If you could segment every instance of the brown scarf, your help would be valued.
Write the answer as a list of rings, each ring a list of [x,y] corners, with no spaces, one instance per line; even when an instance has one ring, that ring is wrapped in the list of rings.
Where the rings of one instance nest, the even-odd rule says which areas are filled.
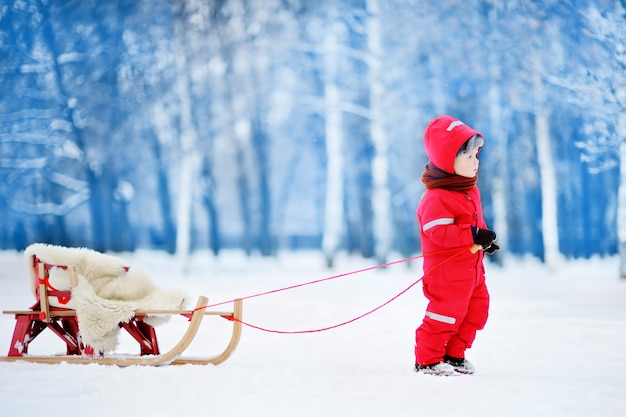
[[[455,174],[450,174],[429,162],[425,167],[421,180],[427,189],[437,188],[441,188],[454,191],[468,191],[477,183],[477,176],[470,178],[463,177]]]

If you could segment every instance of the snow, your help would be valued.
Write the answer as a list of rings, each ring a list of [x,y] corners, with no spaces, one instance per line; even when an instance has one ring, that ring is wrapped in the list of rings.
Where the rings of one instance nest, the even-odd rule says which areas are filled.
[[[0,416],[53,414],[101,416],[122,415],[163,416],[219,415],[240,416],[451,416],[626,416],[626,280],[620,280],[618,258],[566,261],[552,272],[534,260],[507,260],[505,268],[487,263],[488,281],[492,297],[491,318],[467,356],[476,365],[477,373],[471,376],[437,377],[413,373],[413,335],[426,307],[419,284],[383,308],[356,322],[325,332],[291,335],[276,334],[245,327],[240,344],[230,359],[218,366],[119,367],[95,365],[0,363]],[[175,258],[152,251],[122,255],[130,264],[145,268],[159,286],[185,289],[191,296],[206,295],[215,303],[370,267],[371,261],[355,258],[340,258],[333,270],[323,269],[322,255],[313,253],[282,254],[276,259],[248,259],[234,252],[216,259],[205,253],[192,256],[188,276],[179,275]],[[383,269],[360,273],[244,301],[244,320],[260,327],[291,331],[321,328],[349,320],[389,300],[421,277],[420,260]],[[32,304],[22,255],[14,252],[0,252],[1,309],[22,309]],[[216,353],[228,342],[228,321],[207,317],[200,335],[189,349],[192,356]],[[174,319],[157,329],[162,350],[175,341],[187,322]],[[63,353],[63,344],[53,335],[42,334],[31,346],[30,353]],[[0,316],[0,349],[8,349],[14,322],[12,315]],[[120,337],[120,351],[134,352],[134,344]]]

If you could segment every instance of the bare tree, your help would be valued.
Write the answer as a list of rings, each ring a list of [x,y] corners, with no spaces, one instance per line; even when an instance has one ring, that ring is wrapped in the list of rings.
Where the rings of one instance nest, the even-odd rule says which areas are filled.
[[[374,155],[372,161],[372,173],[373,181],[372,202],[374,226],[375,252],[377,258],[380,263],[385,262],[392,248],[393,240],[393,233],[391,203],[391,194],[389,180],[389,144],[384,125],[384,109],[385,89],[382,62],[384,58],[383,38],[380,6],[378,0],[367,0],[367,7],[368,19],[367,24],[370,103],[370,125],[371,139],[374,146]]]
[[[341,40],[344,29],[340,22],[335,18],[325,36],[324,49],[325,49],[324,60],[325,133],[326,155],[326,191],[322,248],[328,267],[332,266],[343,236],[344,230],[343,224],[345,220],[344,215],[344,155],[342,117],[342,102],[341,93],[338,83],[339,72],[338,63],[339,55],[338,46]]]

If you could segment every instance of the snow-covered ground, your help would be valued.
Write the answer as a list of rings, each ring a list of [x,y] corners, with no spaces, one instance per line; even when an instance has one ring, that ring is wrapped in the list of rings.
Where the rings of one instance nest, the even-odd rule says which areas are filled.
[[[478,368],[473,376],[436,377],[413,373],[413,337],[426,305],[419,284],[378,312],[345,326],[320,333],[285,335],[244,328],[241,343],[230,359],[218,366],[168,366],[156,368],[58,364],[0,363],[0,416],[52,415],[75,416],[307,416],[542,416],[626,416],[626,280],[619,280],[616,258],[567,262],[553,272],[532,260],[510,260],[505,267],[487,265],[492,304],[490,320],[467,355]],[[181,276],[172,257],[155,252],[141,252],[121,257],[149,271],[158,286],[185,289],[193,298],[204,293],[215,303],[372,266],[369,260],[343,259],[332,272],[322,268],[322,258],[315,254],[285,254],[276,259],[247,259],[232,253],[218,259],[201,255],[194,256],[189,275]],[[349,320],[392,298],[421,277],[421,261],[379,269],[244,301],[244,320],[262,327],[290,331],[321,328]],[[22,309],[32,304],[22,254],[0,251],[0,309]],[[220,318],[208,318],[188,354],[217,353],[228,340],[228,322]],[[187,324],[175,318],[158,329],[162,350],[175,341]],[[54,335],[41,336],[31,346],[30,353],[61,353],[65,347]],[[13,330],[13,316],[0,316],[0,354],[6,354]],[[135,345],[120,337],[120,350],[135,351]]]

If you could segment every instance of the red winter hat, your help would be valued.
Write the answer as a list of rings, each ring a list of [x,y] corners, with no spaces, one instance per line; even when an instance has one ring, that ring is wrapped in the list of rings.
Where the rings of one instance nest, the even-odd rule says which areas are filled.
[[[482,134],[474,129],[455,118],[447,115],[443,115],[436,118],[429,123],[425,130],[424,137],[424,144],[426,153],[430,160],[434,165],[450,174],[454,174],[454,161],[461,146],[473,136],[478,135],[482,138]]]

